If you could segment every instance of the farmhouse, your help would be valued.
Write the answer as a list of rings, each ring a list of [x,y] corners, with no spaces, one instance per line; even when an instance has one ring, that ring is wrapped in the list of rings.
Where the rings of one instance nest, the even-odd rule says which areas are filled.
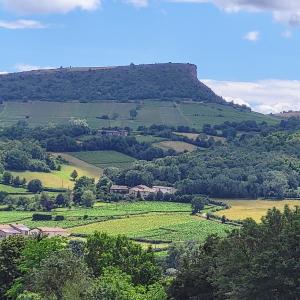
[[[173,194],[177,191],[176,189],[172,187],[160,186],[153,186],[153,190],[154,188],[157,194],[157,192],[162,192],[164,194]]]
[[[129,194],[130,196],[134,196],[136,199],[139,195],[142,199],[144,199],[151,194],[156,193],[156,190],[152,188],[150,188],[144,185],[139,185],[130,189],[129,190]]]
[[[22,224],[3,224],[5,225],[0,225],[0,238],[5,238],[9,236],[16,235],[28,235],[30,231],[30,229],[24,225]]]
[[[23,235],[29,235],[30,233],[30,228],[29,228],[26,226],[22,224],[10,224],[10,226],[14,229],[18,231]]]
[[[124,136],[122,137],[128,136],[128,131],[126,130],[100,130],[98,131],[99,135],[104,136],[117,136],[119,137]]]
[[[61,236],[65,237],[69,236],[69,234],[65,229],[57,227],[52,227],[54,228],[48,227],[39,227],[30,231],[30,234],[33,235],[38,235],[51,237],[56,236]]]
[[[110,189],[110,193],[123,194],[128,194],[129,192],[129,188],[127,186],[113,185],[112,185]]]

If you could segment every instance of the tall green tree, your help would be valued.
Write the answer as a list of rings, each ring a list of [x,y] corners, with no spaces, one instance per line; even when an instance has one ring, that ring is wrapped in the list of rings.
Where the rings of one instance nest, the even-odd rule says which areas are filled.
[[[105,234],[96,233],[87,238],[86,254],[85,258],[88,265],[92,270],[94,275],[98,276],[102,274],[104,269],[110,266],[113,266],[118,268],[132,277],[133,284],[138,284],[147,285],[155,283],[161,277],[161,269],[157,266],[153,252],[151,250],[145,251],[140,246],[135,244],[127,238],[122,236],[112,237]]]
[[[23,249],[24,249],[26,240],[21,236],[14,236],[1,240],[0,241],[0,299],[7,299],[6,294],[8,290],[12,285],[15,279],[17,279],[21,274],[19,267],[20,262]]]
[[[39,268],[36,268],[31,275],[30,285],[33,291],[37,292],[43,296],[43,299],[55,299],[59,300],[66,299],[87,299],[87,289],[90,283],[89,271],[86,265],[82,259],[76,256],[69,250],[54,251],[46,258],[41,261]],[[67,293],[68,298],[65,297]]]

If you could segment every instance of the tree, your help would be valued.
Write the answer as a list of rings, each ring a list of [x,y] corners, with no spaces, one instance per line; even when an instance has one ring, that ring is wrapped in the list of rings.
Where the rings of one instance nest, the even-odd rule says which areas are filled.
[[[179,248],[180,253],[179,258],[180,261],[175,264],[178,269],[178,273],[171,285],[169,289],[169,294],[170,298],[178,300],[207,299],[215,299],[216,289],[210,279],[212,269],[213,271],[215,267],[215,248],[218,243],[218,238],[213,236],[208,238],[202,246],[196,244],[192,245],[186,244],[185,249]],[[219,299],[225,299],[224,297]],[[176,255],[178,255],[176,250]]]
[[[300,261],[299,235],[300,227],[300,211],[298,207],[292,210],[286,206],[283,213],[274,208],[268,211],[267,215],[263,217],[261,223],[257,224],[254,220],[248,219],[244,221],[243,227],[234,230],[224,238],[209,237],[204,244],[199,244],[192,249],[187,249],[180,262],[177,275],[171,286],[170,297],[177,300],[194,299],[271,299],[300,299],[300,293],[299,287]]]
[[[25,246],[25,241],[24,237],[20,236],[14,236],[1,240],[0,241],[0,299],[8,299],[4,296],[13,283],[15,279],[17,279],[21,274],[19,267],[19,264],[21,260],[21,255],[23,250]]]
[[[42,209],[48,211],[48,212],[52,210],[54,207],[54,202],[48,194],[43,192],[40,197],[40,201],[39,202]]]
[[[75,183],[73,191],[73,200],[75,203],[80,205],[82,200],[82,196],[85,191],[88,190],[95,192],[95,179],[93,178],[89,178],[85,176],[81,177],[75,182]]]
[[[38,193],[42,191],[43,190],[43,186],[41,181],[38,179],[34,179],[30,181],[27,186],[28,191],[32,193]]]
[[[5,158],[5,162],[7,169],[12,170],[25,170],[28,168],[30,159],[30,155],[24,151],[20,150],[15,148],[16,149],[13,149],[7,153]]]
[[[19,176],[16,176],[13,180],[13,185],[17,187],[21,186],[22,184],[22,182]]]
[[[161,276],[160,269],[156,263],[152,250],[145,251],[140,246],[135,244],[127,238],[123,236],[111,237],[105,234],[99,233],[95,233],[87,238],[86,254],[85,259],[89,267],[92,269],[94,276],[98,276],[103,274],[105,268],[112,266],[117,268],[131,276],[134,285],[147,285],[154,284]]]
[[[3,183],[8,185],[12,183],[13,179],[13,175],[9,172],[4,172],[2,177]]]
[[[103,300],[101,299],[110,300],[165,300],[167,297],[163,287],[159,284],[149,285],[148,290],[142,286],[134,286],[131,276],[114,267],[109,267],[103,270],[103,275],[94,282],[92,289],[92,298],[95,300]]]
[[[102,176],[97,183],[96,188],[98,193],[99,192],[103,192],[108,193],[110,188],[112,184],[112,181],[106,176]]]
[[[85,206],[86,207],[93,207],[94,204],[96,200],[96,197],[93,191],[87,190],[83,192],[81,199],[81,205]]]
[[[54,252],[41,261],[40,267],[33,270],[31,284],[33,288],[33,291],[37,292],[47,298],[56,297],[53,299],[88,299],[86,291],[90,281],[89,275],[89,271],[83,260],[73,255],[71,251],[67,250],[60,251]],[[66,296],[67,293],[68,298]]]
[[[130,117],[131,119],[135,119],[137,117],[138,113],[136,109],[132,109],[131,111],[130,109]]]
[[[191,203],[192,207],[192,214],[196,214],[200,212],[200,211],[204,209],[205,205],[207,202],[207,200],[205,198],[201,197],[194,197]]]
[[[73,171],[70,176],[71,176],[71,177],[73,180],[74,182],[78,176],[78,174],[77,170],[73,170]]]
[[[55,204],[59,207],[66,207],[70,205],[70,200],[71,200],[69,195],[66,193],[64,194],[58,194],[55,200]]]

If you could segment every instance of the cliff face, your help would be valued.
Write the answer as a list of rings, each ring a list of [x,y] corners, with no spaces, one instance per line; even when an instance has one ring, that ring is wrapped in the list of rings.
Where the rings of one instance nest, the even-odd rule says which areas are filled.
[[[3,75],[0,76],[0,96],[3,100],[10,101],[38,100],[43,101],[68,101],[72,100],[87,101],[116,100],[141,100],[145,99],[172,100],[190,99],[198,101],[224,103],[224,100],[218,96],[210,89],[197,79],[197,67],[192,64],[184,64],[169,63],[165,64],[136,65],[113,67],[62,68],[50,70],[41,70]]]

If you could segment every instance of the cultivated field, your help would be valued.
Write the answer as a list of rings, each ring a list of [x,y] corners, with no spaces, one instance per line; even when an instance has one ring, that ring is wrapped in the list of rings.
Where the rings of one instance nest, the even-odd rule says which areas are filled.
[[[164,141],[157,143],[153,144],[153,145],[162,149],[167,150],[172,149],[179,153],[187,151],[190,152],[195,151],[198,147],[194,145],[185,142],[177,141]]]
[[[255,200],[223,200],[227,203],[232,207],[230,209],[217,212],[216,214],[220,216],[224,215],[228,218],[234,220],[242,220],[246,218],[252,218],[257,221],[261,221],[261,217],[265,215],[268,209],[275,207],[283,211],[284,205],[288,205],[291,207],[300,206],[300,200],[289,200],[277,201]]]
[[[149,126],[153,124],[163,124],[176,126],[181,125],[185,125],[199,129],[206,123],[213,124],[218,124],[229,121],[255,120],[259,122],[266,121],[270,123],[275,123],[279,121],[276,118],[255,113],[242,112],[236,109],[216,104],[209,104],[193,102],[185,102],[177,103],[169,101],[142,101],[139,103],[126,103],[110,101],[106,102],[102,101],[98,103],[86,103],[70,102],[66,103],[48,102],[39,102],[17,103],[11,102],[5,103],[4,107],[2,111],[0,105],[0,125],[10,125],[20,120],[27,120],[32,126],[39,125],[48,124],[49,122],[62,124],[68,122],[70,118],[85,118],[92,128],[97,128],[109,126],[128,126],[136,129],[140,125]],[[138,108],[138,115],[136,119],[130,120],[130,110]],[[108,115],[111,118],[115,115],[115,120],[106,120],[100,118],[104,115]]]
[[[112,235],[122,234],[135,239],[141,239],[149,243],[160,240],[163,245],[172,241],[202,240],[208,235],[213,233],[223,235],[232,228],[230,226],[206,220],[196,216],[191,216],[191,206],[187,204],[160,202],[152,202],[142,201],[130,203],[129,202],[112,204],[113,203],[99,203],[92,209],[81,208],[63,209],[57,209],[52,212],[52,216],[59,215],[65,216],[65,220],[61,221],[43,221],[33,222],[31,219],[33,212],[24,212],[20,211],[6,212],[0,211],[0,224],[12,222],[22,222],[30,227],[45,226],[60,226],[69,229],[70,232],[80,234],[88,234],[96,231],[105,232]]]
[[[136,159],[127,155],[121,153],[116,151],[88,151],[86,152],[79,152],[69,153],[68,156],[74,157],[91,165],[104,169],[108,167],[113,167],[124,168],[129,167],[132,163],[136,161]],[[66,157],[66,158],[69,162],[71,160]]]

